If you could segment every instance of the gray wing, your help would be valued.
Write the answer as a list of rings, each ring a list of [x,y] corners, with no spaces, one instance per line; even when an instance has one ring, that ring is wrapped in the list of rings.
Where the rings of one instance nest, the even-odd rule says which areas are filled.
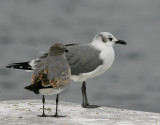
[[[48,66],[48,73],[47,77],[50,82],[50,86],[51,84],[54,88],[58,88],[63,87],[69,84],[71,72],[70,68],[66,59],[64,57],[62,58],[57,58],[56,60],[58,61],[55,61],[55,59],[52,59],[51,60],[52,63]]]
[[[68,68],[69,67],[67,62],[65,58],[61,56],[52,56],[54,57],[49,56],[45,58],[39,62],[36,66],[35,71],[34,69],[34,74],[36,75],[42,71],[43,70],[47,68],[47,74],[48,74],[47,76],[49,80],[51,80],[56,77],[60,75],[62,72],[67,70]]]
[[[49,53],[45,53],[36,59],[34,59],[29,62],[30,66],[34,69],[34,67],[35,67],[42,61],[47,58],[48,54]],[[80,44],[67,44],[64,46],[68,47],[69,46],[73,46],[78,45]]]
[[[50,59],[50,64],[48,66],[48,74],[47,78],[50,80],[52,80],[56,77],[61,77],[61,79],[65,79],[63,78],[69,74],[69,70],[70,70],[67,60],[63,57],[61,56],[59,57],[53,58],[52,56]]]
[[[95,70],[98,66],[103,64],[103,62],[99,57],[100,52],[101,51],[97,50],[89,44],[85,44],[83,45],[77,45],[71,46],[67,48],[69,51],[69,53],[66,53],[66,57],[69,64],[71,68],[71,74],[73,75],[77,75],[81,73],[91,72],[91,71]]]
[[[71,74],[73,75],[77,75],[81,73],[91,72],[92,71],[98,67],[99,65],[103,64],[103,62],[99,57],[100,51],[95,49],[89,44],[79,45],[81,44],[70,44],[66,45],[66,46],[69,51],[70,52],[65,54],[65,55],[68,62],[70,66],[71,70]],[[41,63],[43,63],[43,61],[48,55],[48,53],[43,54],[42,56],[35,60],[35,65],[37,65]],[[51,61],[53,62],[56,60]]]
[[[35,74],[36,75],[46,68],[48,66],[47,59],[47,58],[44,59],[40,61],[40,62],[35,65],[34,75]]]
[[[70,68],[66,59],[62,56],[48,56],[39,63],[38,64],[36,67],[36,68],[32,77],[33,85],[36,81],[37,83],[37,80],[41,80],[42,85],[45,86],[51,85],[52,87],[57,88],[58,88],[68,85],[69,81],[70,81],[70,77],[71,73]]]

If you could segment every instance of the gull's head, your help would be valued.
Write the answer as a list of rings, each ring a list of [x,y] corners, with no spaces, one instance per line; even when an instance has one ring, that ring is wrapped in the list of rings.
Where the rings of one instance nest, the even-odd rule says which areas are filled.
[[[63,52],[68,52],[68,51],[63,44],[59,43],[55,43],[50,47],[49,51],[49,55],[52,56],[62,55],[65,53]]]
[[[115,44],[119,44],[126,45],[126,42],[125,41],[116,39],[111,33],[107,32],[102,32],[98,34],[94,37],[93,42],[94,44],[94,42],[99,44],[103,44],[107,46],[113,46]]]

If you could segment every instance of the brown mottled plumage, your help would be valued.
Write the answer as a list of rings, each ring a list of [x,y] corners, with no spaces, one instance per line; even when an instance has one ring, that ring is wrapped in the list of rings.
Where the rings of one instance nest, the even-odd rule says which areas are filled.
[[[63,47],[65,46],[59,43],[55,43],[52,47],[50,47],[48,56],[44,59],[40,61],[36,67],[32,76],[31,82],[32,84],[24,88],[27,89],[34,92],[34,93],[39,94],[39,93],[43,95],[42,101],[43,103],[43,114],[40,116],[44,117],[46,116],[44,112],[44,104],[45,100],[44,95],[48,95],[57,94],[56,103],[56,112],[54,116],[55,117],[59,117],[57,113],[58,99],[59,98],[58,94],[65,89],[68,85],[70,80],[71,70],[67,61],[65,57],[64,52],[69,52]]]
[[[65,65],[67,64],[68,65],[66,60],[64,59],[66,64],[64,65],[64,63],[61,58],[64,58],[64,54],[65,48],[64,50],[64,45],[63,45],[59,43],[55,43],[52,47],[50,47],[49,51],[48,60],[45,60],[39,63],[36,68],[34,74],[33,73],[31,83],[34,84],[39,82],[40,80],[43,87],[50,86],[50,85],[54,88],[62,88],[67,84],[68,84],[70,79],[69,78],[71,74],[71,72],[70,68],[66,71],[65,72],[66,68]],[[50,75],[50,74],[55,72],[60,69],[58,65],[62,65],[60,67],[63,68],[61,71],[59,71],[58,76],[52,77],[52,79],[48,79],[48,75]],[[60,58],[61,59],[56,65],[52,65],[52,62],[51,61],[53,57],[53,61],[56,62],[55,57],[55,56]],[[49,73],[48,68],[53,69],[51,73],[50,71]],[[61,76],[66,77],[62,79],[60,78]],[[62,67],[64,66],[64,68]]]
[[[32,84],[38,83],[40,80],[43,87],[44,86],[45,87],[50,85],[54,88],[62,88],[67,84],[69,83],[69,79],[65,79],[63,80],[57,77],[53,78],[55,79],[50,80],[49,81],[47,77],[48,73],[48,67],[46,68],[36,75],[37,74],[33,74],[32,77],[32,81],[31,79]],[[70,69],[69,68],[68,73],[69,74],[68,77],[71,73]],[[64,75],[64,72],[62,72],[61,75]]]

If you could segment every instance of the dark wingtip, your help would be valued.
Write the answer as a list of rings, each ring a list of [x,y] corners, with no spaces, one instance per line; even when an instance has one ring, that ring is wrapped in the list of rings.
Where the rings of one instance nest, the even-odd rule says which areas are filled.
[[[7,66],[3,66],[6,68],[11,68],[13,67],[9,65]]]
[[[19,69],[24,70],[33,70],[29,63],[30,62],[19,62],[21,63],[17,63],[7,64],[9,65],[3,67],[7,68]]]
[[[39,94],[39,89],[32,88],[32,85],[30,85],[23,88],[30,91],[32,91],[36,94]]]
[[[23,88],[28,90],[28,86],[25,87]]]
[[[67,44],[64,46],[74,46],[79,44]]]

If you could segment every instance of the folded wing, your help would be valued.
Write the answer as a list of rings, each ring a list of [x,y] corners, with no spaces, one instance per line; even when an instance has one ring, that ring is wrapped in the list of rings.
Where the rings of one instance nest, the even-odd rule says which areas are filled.
[[[32,84],[34,84],[40,81],[41,81],[42,86],[46,87],[48,86],[52,86],[54,88],[59,88],[64,86],[69,83],[70,77],[71,72],[67,62],[63,57],[47,57],[47,58],[43,60],[39,63],[38,64],[36,67],[36,68],[32,77]]]

